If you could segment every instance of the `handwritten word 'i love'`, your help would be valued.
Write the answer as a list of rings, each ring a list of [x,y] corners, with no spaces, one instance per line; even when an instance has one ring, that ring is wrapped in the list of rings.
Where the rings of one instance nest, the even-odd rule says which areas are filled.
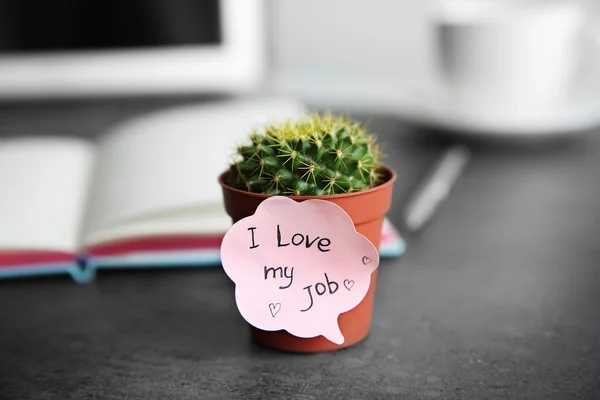
[[[309,235],[300,233],[296,233],[292,235],[291,240],[286,243],[285,239],[282,239],[280,225],[277,225],[276,232],[277,243],[277,247],[285,247],[291,244],[295,246],[300,246],[304,243],[307,249],[312,247],[316,242],[316,247],[320,252],[326,252],[331,250],[326,248],[329,247],[331,243],[331,240],[327,238],[320,238],[318,235],[316,238],[310,239]],[[252,245],[248,248],[253,249],[259,247],[259,244],[255,243],[255,236],[254,232],[258,227],[251,227],[247,229],[251,232],[251,237]]]

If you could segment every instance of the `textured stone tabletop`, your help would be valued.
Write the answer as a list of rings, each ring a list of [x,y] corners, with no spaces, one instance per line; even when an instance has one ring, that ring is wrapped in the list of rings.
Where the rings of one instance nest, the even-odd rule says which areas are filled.
[[[472,162],[432,222],[416,236],[406,235],[409,250],[401,259],[382,261],[371,333],[363,343],[339,352],[311,355],[285,354],[261,348],[250,343],[248,331],[235,306],[231,282],[220,269],[101,272],[94,283],[79,286],[65,277],[0,281],[0,399],[401,399],[600,399],[600,140],[593,135],[574,142],[512,148],[492,145],[474,145]],[[443,150],[443,142],[420,140],[417,133],[389,117],[373,118],[371,126],[386,144],[388,162],[400,173],[390,219],[400,226],[401,209],[411,188]],[[105,121],[118,116],[109,109],[75,109],[67,107],[26,112],[18,108],[0,109],[1,134],[17,131],[37,132],[50,126],[56,131],[101,130]]]

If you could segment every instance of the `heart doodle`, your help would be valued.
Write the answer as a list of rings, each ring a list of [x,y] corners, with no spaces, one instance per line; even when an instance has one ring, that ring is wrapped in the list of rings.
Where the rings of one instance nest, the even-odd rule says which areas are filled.
[[[372,259],[366,256],[365,255],[362,259],[362,263],[365,265],[370,264],[372,261]]]
[[[343,283],[346,289],[350,291],[354,285],[354,280],[345,279]]]
[[[270,303],[269,306],[270,311],[273,318],[275,318],[275,317],[280,310],[281,308],[281,303]]]

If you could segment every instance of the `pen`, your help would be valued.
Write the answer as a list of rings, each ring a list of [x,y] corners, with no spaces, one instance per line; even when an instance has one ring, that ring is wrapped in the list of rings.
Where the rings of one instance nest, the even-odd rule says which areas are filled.
[[[470,157],[469,151],[466,147],[457,145],[452,147],[445,152],[441,159],[432,170],[424,181],[417,188],[416,192],[411,198],[406,208],[405,215],[405,222],[407,227],[412,231],[416,231],[429,221],[440,204],[448,195],[452,187],[462,172]]]

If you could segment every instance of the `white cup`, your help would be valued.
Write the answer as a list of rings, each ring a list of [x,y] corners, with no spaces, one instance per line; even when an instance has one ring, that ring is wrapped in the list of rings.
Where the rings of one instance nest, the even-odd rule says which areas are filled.
[[[585,16],[582,8],[572,1],[445,0],[437,5],[433,18],[437,72],[448,101],[457,111],[481,118],[500,118],[504,115],[524,118],[547,112],[549,108],[558,106],[566,97],[577,73],[581,56],[578,44],[584,24]]]

